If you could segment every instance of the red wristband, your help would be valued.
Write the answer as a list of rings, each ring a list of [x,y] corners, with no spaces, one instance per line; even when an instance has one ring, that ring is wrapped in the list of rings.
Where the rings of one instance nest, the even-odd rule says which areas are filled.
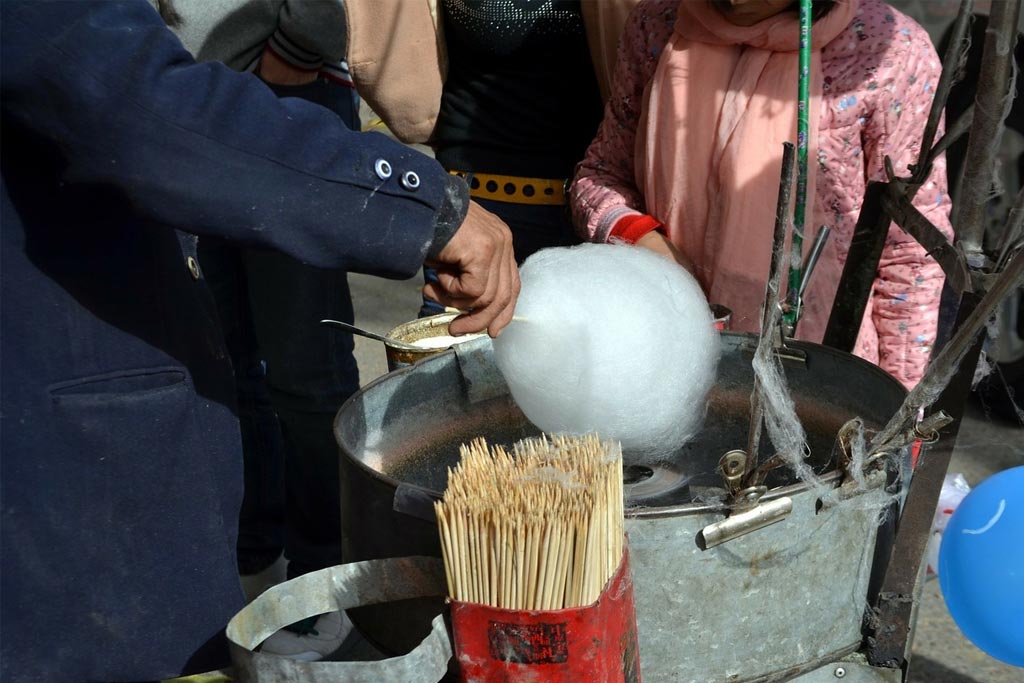
[[[643,214],[631,214],[617,220],[611,232],[610,237],[619,239],[633,245],[645,235],[652,231],[658,230],[665,234],[664,225],[651,215]]]

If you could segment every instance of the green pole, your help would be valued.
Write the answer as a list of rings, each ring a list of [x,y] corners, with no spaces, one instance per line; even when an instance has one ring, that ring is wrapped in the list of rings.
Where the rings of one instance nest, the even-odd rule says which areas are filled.
[[[801,304],[799,295],[804,231],[806,215],[808,158],[809,118],[809,94],[811,39],[811,0],[799,0],[800,19],[798,93],[797,143],[797,182],[788,280],[787,301],[788,306],[783,319],[790,333],[795,329],[799,317]]]

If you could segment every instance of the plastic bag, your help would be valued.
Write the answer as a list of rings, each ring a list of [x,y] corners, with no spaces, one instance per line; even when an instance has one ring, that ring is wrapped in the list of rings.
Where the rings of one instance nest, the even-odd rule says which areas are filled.
[[[961,473],[945,475],[931,529],[931,536],[926,554],[927,562],[927,578],[934,578],[938,576],[938,560],[942,537],[950,518],[966,495],[971,491],[971,487]]]

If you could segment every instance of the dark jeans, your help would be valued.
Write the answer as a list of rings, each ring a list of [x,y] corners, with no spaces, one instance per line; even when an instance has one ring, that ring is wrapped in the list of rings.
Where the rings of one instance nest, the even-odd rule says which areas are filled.
[[[496,215],[509,225],[513,238],[513,244],[516,261],[521,265],[530,255],[544,248],[578,244],[581,240],[575,234],[567,206],[528,205],[473,198],[475,202]],[[445,309],[437,302],[425,297],[418,317],[423,317],[442,313]],[[424,268],[424,282],[436,281],[436,272],[430,268]]]
[[[271,564],[283,550],[289,561],[288,578],[342,562],[337,447],[333,434],[332,421],[340,405],[360,387],[351,335],[319,324],[324,317],[353,322],[353,309],[345,271],[316,269],[277,252],[247,248],[208,238],[200,239],[200,260],[215,295],[235,373],[245,464],[245,489],[238,540],[239,569],[242,574],[254,573]],[[352,128],[358,127],[358,107],[352,90],[325,80],[302,86],[273,87],[277,95],[302,97],[334,110]]]

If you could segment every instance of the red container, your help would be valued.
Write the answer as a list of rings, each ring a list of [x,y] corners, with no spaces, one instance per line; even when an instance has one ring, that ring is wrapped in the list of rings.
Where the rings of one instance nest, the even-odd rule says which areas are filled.
[[[588,607],[542,611],[515,611],[472,603],[451,601],[451,613],[455,651],[462,683],[637,683],[641,681],[633,588],[627,549],[618,569],[596,602]]]

